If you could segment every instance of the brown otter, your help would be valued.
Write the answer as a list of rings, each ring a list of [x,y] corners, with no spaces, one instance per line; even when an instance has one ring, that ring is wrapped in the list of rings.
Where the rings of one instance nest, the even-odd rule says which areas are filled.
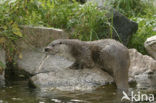
[[[121,90],[127,91],[128,89],[128,71],[130,62],[129,53],[128,49],[123,45],[117,41],[116,41],[112,39],[106,39],[94,41],[82,41],[75,39],[57,39],[59,40],[55,40],[48,45],[45,49],[46,52],[50,52],[54,54],[62,50],[60,46],[64,45],[68,47],[70,55],[71,54],[75,59],[75,63],[70,67],[73,68],[77,68],[75,69],[87,67],[88,68],[92,68],[93,66],[97,66],[109,73],[112,77],[113,76],[116,83],[118,89]]]

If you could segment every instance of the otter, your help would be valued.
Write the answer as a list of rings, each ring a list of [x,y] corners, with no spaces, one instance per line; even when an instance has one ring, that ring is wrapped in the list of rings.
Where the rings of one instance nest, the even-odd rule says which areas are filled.
[[[69,51],[70,54],[75,58],[75,62],[73,64],[70,68],[78,69],[82,68],[81,69],[86,67],[87,68],[93,68],[94,66],[98,67],[107,72],[113,77],[115,82],[118,89],[119,90],[123,91],[127,91],[128,89],[128,71],[130,63],[130,60],[128,48],[124,46],[124,45],[117,41],[112,39],[105,39],[93,41],[83,41],[76,39],[60,39],[52,41],[45,49],[45,53],[46,52],[54,54],[59,52],[60,50],[61,52],[61,48],[60,46],[64,45],[68,47]]]

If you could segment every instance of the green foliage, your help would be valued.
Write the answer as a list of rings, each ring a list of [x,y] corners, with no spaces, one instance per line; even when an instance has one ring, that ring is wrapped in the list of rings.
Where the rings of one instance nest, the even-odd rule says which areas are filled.
[[[0,21],[1,23],[0,25],[2,29],[1,31],[2,31],[1,35],[7,38],[9,38],[9,40],[15,40],[23,36],[20,31],[18,25],[24,25],[43,26],[61,28],[71,31],[73,31],[71,35],[72,38],[78,38],[84,40],[92,40],[97,39],[108,36],[108,32],[104,32],[109,28],[108,18],[104,15],[108,12],[105,10],[101,10],[95,5],[91,3],[83,5],[83,6],[74,0],[63,0],[17,0],[14,2],[9,2],[9,0],[3,4],[0,4],[1,9],[0,11],[1,17]]]
[[[18,25],[18,24],[17,20],[18,21],[20,17],[17,12],[21,13],[19,12],[21,12],[19,8],[16,6],[18,6],[18,2],[17,4],[9,2],[10,1],[5,1],[4,3],[0,4],[0,43],[1,47],[2,47],[10,54],[8,55],[13,55],[13,51],[16,49],[14,44],[16,40],[22,37],[23,36]],[[11,61],[11,58],[10,59]]]
[[[6,38],[8,40],[15,40],[19,37],[22,37],[22,35],[19,28],[17,22],[15,21],[19,21],[18,20],[17,16],[19,16],[15,14],[18,14],[15,12],[18,12],[18,8],[17,10],[18,7],[15,8],[16,4],[14,7],[11,5],[10,6],[8,5],[9,1],[7,1],[2,4],[0,4],[0,15],[1,13],[0,18],[0,34],[1,38],[2,36]]]
[[[119,10],[120,12],[129,17],[134,16],[142,15],[146,15],[150,13],[148,12],[152,12],[152,14],[154,13],[154,9],[153,4],[154,0],[114,0],[110,3],[112,3],[113,7]]]
[[[145,18],[147,17],[142,18],[144,17],[140,18],[142,17],[139,17],[135,18],[131,18],[139,24],[139,28],[136,34],[133,35],[130,41],[128,46],[132,48],[135,48],[139,51],[144,54],[147,54],[145,49],[144,47],[144,43],[148,37],[150,37],[156,35],[156,32],[152,30],[155,26],[156,28],[156,24],[155,17],[151,17]]]
[[[77,38],[83,40],[92,40],[110,37],[112,37],[112,32],[113,28],[112,24],[113,22],[110,18],[106,17],[107,12],[106,10],[97,8],[97,5],[92,3],[87,3],[83,5],[81,5],[75,0],[17,0],[14,2],[9,1],[11,0],[5,0],[7,1],[2,4],[0,4],[0,44],[3,48],[7,48],[9,52],[8,51],[9,54],[15,51],[16,50],[15,41],[22,37],[23,37],[23,35],[20,30],[19,25],[45,26],[48,27],[61,28],[66,30],[70,32],[71,39],[72,38]],[[140,52],[145,53],[145,51],[143,45],[144,41],[150,36],[155,34],[152,30],[152,29],[155,25],[154,17],[153,16],[156,10],[153,5],[152,7],[152,2],[148,2],[140,0],[113,0],[112,4],[114,8],[118,9],[119,11],[123,13],[131,19],[139,23],[139,29],[137,33],[133,35],[129,44],[129,47],[137,48]],[[143,20],[139,21],[141,17]]]
[[[69,27],[73,27],[73,36],[74,38],[78,38],[82,40],[93,40],[102,38],[110,36],[108,32],[109,26],[108,17],[106,17],[106,15],[107,11],[98,9],[96,5],[91,3],[87,3],[89,4],[86,4],[81,7],[80,6],[78,10],[75,14],[75,18],[70,19],[69,23],[67,24],[72,26]]]

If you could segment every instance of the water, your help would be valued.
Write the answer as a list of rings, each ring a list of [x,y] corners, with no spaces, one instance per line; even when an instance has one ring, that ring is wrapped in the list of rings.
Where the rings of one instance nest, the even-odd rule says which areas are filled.
[[[120,101],[121,97],[118,96],[116,91],[116,87],[113,85],[111,85],[103,86],[93,91],[83,92],[78,91],[72,92],[64,92],[56,90],[52,91],[44,91],[36,89],[33,89],[29,88],[26,81],[15,81],[15,82],[8,83],[6,87],[0,88],[0,103],[120,103],[116,101]],[[133,84],[131,85],[131,89],[136,90],[136,86],[137,85]]]
[[[123,94],[119,95],[116,90],[116,86],[113,84],[99,87],[96,90],[83,92],[79,91],[69,92],[65,92],[57,90],[50,91],[29,88],[28,83],[27,81],[13,81],[18,79],[14,78],[16,79],[10,78],[14,80],[7,81],[6,86],[2,88],[0,88],[0,103],[121,103],[121,99],[122,95]],[[140,94],[153,94],[155,98],[154,97],[155,100],[156,101],[156,75],[154,74],[150,74],[152,75],[141,75],[135,76],[137,83],[130,83],[130,86],[129,91],[134,91],[135,94],[139,92],[140,90]],[[138,102],[140,103],[151,103],[150,102]],[[156,103],[155,102],[151,102],[152,103]]]
[[[76,92],[64,92],[56,90],[54,91],[43,91],[36,89],[30,89],[28,86],[26,81],[15,81],[17,82],[12,82],[12,83],[3,88],[0,88],[0,103],[113,103],[113,100],[114,102],[116,98],[116,94],[115,90],[116,90],[114,85],[105,86],[101,87],[94,91],[86,92],[74,91]]]

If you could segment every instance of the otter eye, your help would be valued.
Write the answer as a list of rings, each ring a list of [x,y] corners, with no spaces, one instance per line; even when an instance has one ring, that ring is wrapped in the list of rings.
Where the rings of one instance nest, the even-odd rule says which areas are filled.
[[[56,45],[53,44],[50,46],[54,47]]]

